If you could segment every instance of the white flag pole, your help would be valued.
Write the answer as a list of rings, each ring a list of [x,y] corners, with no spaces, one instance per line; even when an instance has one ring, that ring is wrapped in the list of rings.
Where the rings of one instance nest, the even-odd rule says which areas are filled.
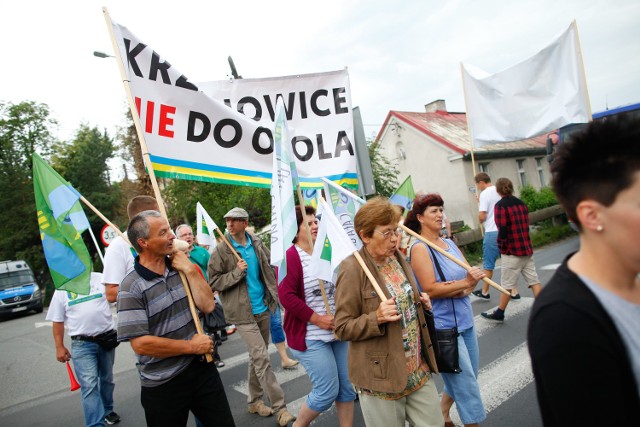
[[[114,34],[112,21],[106,7],[103,7],[103,12],[119,69],[136,129],[141,149],[143,160],[146,166],[160,212],[165,219],[169,219],[168,218],[157,182],[152,164],[138,115],[130,88],[129,81],[126,74],[119,47]],[[197,313],[195,303],[192,296],[186,275],[182,272],[179,273],[187,296],[189,308],[198,334],[204,334],[204,332]],[[209,363],[213,361],[212,354],[205,354],[206,359]]]
[[[586,75],[581,48],[576,20],[574,19],[572,22],[572,26],[574,27],[576,48],[582,72],[582,77],[584,81],[584,86],[587,104],[588,116],[589,123],[593,120],[592,115],[592,110],[591,110],[589,94],[586,79]]]
[[[95,246],[100,259],[104,267],[104,258],[94,234],[90,226],[88,228],[89,233]]]
[[[463,95],[465,103],[467,126],[469,136],[470,146],[470,151],[472,163],[472,169],[474,184],[476,191],[476,200],[478,206],[479,204],[479,196],[477,184],[475,181],[476,171],[474,151],[474,143],[473,136],[469,114],[469,110],[467,106],[467,94],[464,76],[464,67],[462,62],[460,62],[462,83],[463,87]],[[480,228],[481,234],[484,238],[484,228],[482,222],[480,222],[479,226]]]

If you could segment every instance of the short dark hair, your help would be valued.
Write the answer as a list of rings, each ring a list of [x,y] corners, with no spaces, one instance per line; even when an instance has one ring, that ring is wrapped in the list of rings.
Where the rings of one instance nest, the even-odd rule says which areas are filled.
[[[483,172],[479,172],[481,173],[476,174],[474,178],[476,183],[485,182],[485,183],[489,183],[491,182],[491,178],[490,177],[487,173]]]
[[[295,208],[296,219],[297,225],[297,230],[299,230],[301,225],[303,221],[302,212],[300,205],[296,205]],[[315,215],[316,211],[312,206],[306,205],[305,206],[305,215],[307,216],[311,215]],[[296,231],[296,237],[295,235],[291,243],[296,243],[297,241],[297,233]]]
[[[509,196],[513,195],[514,191],[514,189],[512,181],[507,178],[503,177],[497,180],[495,184],[496,190],[500,196]]]
[[[142,249],[138,243],[138,239],[142,238],[147,239],[149,238],[150,228],[147,218],[150,217],[163,217],[157,210],[145,210],[134,216],[127,228],[127,236],[131,244],[138,253],[142,253]]]
[[[590,123],[582,131],[570,136],[567,141],[559,145],[554,154],[554,159],[551,165],[552,186],[560,203],[571,220],[581,229],[576,213],[576,207],[582,200],[591,199],[605,206],[611,206],[619,193],[633,185],[633,175],[640,170],[640,118],[625,117],[621,115],[608,117]]]
[[[418,196],[414,199],[412,207],[404,221],[404,225],[413,231],[419,234],[421,231],[421,225],[417,217],[418,214],[423,214],[428,207],[435,206],[439,207],[444,206],[444,202],[439,193],[429,193],[427,194],[423,194]]]
[[[141,195],[135,197],[130,200],[127,206],[127,211],[128,217],[131,221],[135,215],[143,211],[150,210],[154,210],[158,211],[159,207],[158,203],[154,197],[146,195]]]

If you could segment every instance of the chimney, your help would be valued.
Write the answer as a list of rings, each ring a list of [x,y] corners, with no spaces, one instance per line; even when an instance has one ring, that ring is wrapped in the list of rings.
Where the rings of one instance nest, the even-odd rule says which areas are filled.
[[[446,112],[447,111],[446,107],[445,100],[439,99],[425,105],[425,112],[430,113],[434,113],[438,111],[442,111]]]

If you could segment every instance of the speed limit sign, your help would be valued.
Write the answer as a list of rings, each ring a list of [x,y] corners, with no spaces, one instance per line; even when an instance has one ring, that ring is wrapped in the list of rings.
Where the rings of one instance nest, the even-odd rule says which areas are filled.
[[[107,224],[103,226],[100,237],[102,242],[105,246],[109,246],[113,240],[117,237],[117,233],[113,227]]]

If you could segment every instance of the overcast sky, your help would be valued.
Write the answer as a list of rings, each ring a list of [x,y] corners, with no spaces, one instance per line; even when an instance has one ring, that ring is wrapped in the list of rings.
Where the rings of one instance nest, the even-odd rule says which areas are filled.
[[[247,79],[329,71],[348,67],[353,107],[360,106],[367,138],[377,133],[389,110],[424,111],[425,104],[437,99],[445,99],[449,111],[465,111],[459,64],[463,61],[493,73],[510,66],[539,51],[576,19],[581,43],[592,111],[640,102],[640,0],[448,0],[444,1],[420,0],[388,1],[369,0],[279,1],[249,0],[222,1],[46,0],[1,1],[0,7],[0,42],[3,66],[0,75],[0,101],[20,102],[30,100],[48,104],[60,125],[57,137],[70,140],[81,122],[107,129],[112,135],[122,122],[127,103],[115,60],[94,58],[93,50],[113,53],[101,7],[106,5],[113,20],[128,28],[194,82],[227,79],[230,73],[227,57],[231,55],[240,74]]]

